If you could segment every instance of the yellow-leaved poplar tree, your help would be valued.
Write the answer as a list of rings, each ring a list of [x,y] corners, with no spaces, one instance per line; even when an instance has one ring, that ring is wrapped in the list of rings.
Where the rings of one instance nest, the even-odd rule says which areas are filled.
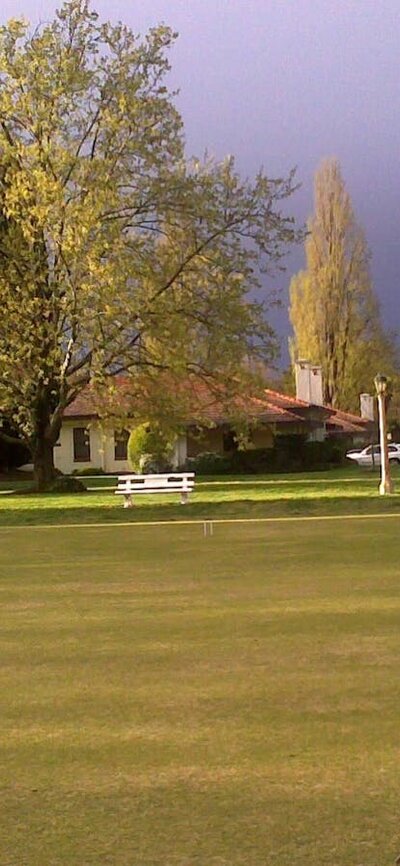
[[[397,364],[397,351],[394,338],[383,330],[378,303],[372,287],[369,268],[370,255],[363,232],[356,220],[350,196],[346,189],[339,164],[336,159],[326,159],[315,174],[314,213],[308,223],[308,234],[305,242],[306,268],[292,278],[290,286],[290,317],[293,328],[293,335],[290,344],[292,358],[308,359],[321,365],[323,374],[323,394],[325,403],[345,409],[358,409],[360,393],[372,391],[373,378],[377,371],[383,369],[391,376]]]

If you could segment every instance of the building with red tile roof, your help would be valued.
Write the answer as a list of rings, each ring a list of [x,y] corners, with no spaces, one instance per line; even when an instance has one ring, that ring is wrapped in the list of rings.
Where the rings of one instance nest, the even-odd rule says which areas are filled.
[[[177,441],[175,459],[176,465],[183,465],[186,459],[203,452],[228,453],[234,447],[233,416],[241,415],[248,421],[251,428],[249,446],[253,448],[272,448],[276,436],[284,434],[302,435],[312,439],[321,439],[333,436],[348,440],[350,445],[370,441],[373,426],[371,422],[359,416],[266,388],[261,394],[226,398],[221,390],[198,379],[190,381],[190,401],[182,432]],[[126,456],[127,433],[119,432],[114,410],[108,414],[104,403],[100,409],[98,398],[92,389],[86,388],[66,409],[59,442],[55,449],[55,464],[62,472],[69,473],[76,469],[97,468],[107,472],[122,472],[129,469]],[[129,379],[120,376],[116,382],[116,401],[129,417]]]

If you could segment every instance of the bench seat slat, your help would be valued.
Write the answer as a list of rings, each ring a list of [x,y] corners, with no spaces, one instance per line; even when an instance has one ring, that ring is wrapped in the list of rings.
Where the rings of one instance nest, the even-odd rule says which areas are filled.
[[[134,479],[122,480],[124,481],[119,480],[119,486],[123,486],[134,485],[141,488],[154,486],[163,487],[167,487],[174,483],[177,486],[182,486],[186,484],[194,484],[194,479],[186,479],[182,480],[176,479],[171,479],[167,481],[163,479],[159,480],[152,480],[148,482],[138,482]]]
[[[128,488],[118,489],[114,492],[117,494],[123,494],[123,495],[128,493],[143,494],[162,493],[167,494],[171,492],[193,492],[194,487],[183,488],[179,487],[171,486],[167,488],[138,488],[132,487]]]
[[[125,489],[129,488],[133,489],[142,490],[149,489],[147,490],[156,489],[169,489],[172,487],[179,489],[187,487],[192,489],[194,486],[194,481],[190,480],[188,482],[184,483],[177,482],[175,481],[168,484],[160,483],[155,483],[143,485],[144,484],[138,484],[134,482],[127,482],[118,484],[117,489]]]
[[[134,487],[137,489],[142,489],[163,488],[167,489],[172,486],[181,487],[190,486],[194,486],[194,482],[190,480],[183,482],[178,482],[174,480],[168,483],[160,482],[154,482],[143,484],[139,484],[136,482],[126,482],[117,486],[120,487]]]
[[[195,478],[195,473],[164,473],[166,474],[142,475],[122,475],[118,477],[118,481],[125,481],[129,480],[136,481],[143,481],[157,479],[157,480],[166,479],[180,479],[180,480],[184,478],[189,479]]]

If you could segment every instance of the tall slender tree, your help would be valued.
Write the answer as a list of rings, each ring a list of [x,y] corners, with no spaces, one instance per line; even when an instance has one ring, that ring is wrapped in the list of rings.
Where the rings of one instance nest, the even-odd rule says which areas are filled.
[[[270,179],[261,172],[253,182],[241,181],[230,158],[221,164],[185,159],[182,122],[165,81],[169,68],[167,52],[175,36],[166,26],[156,27],[141,39],[124,25],[101,24],[86,0],[68,0],[50,23],[31,32],[24,22],[13,20],[0,29],[0,338],[0,407],[32,450],[38,487],[45,488],[54,477],[53,450],[67,405],[91,382],[106,386],[120,370],[130,373],[137,393],[143,378],[168,370],[172,379],[187,376],[188,371],[231,378],[251,351],[269,359],[276,351],[276,339],[266,320],[264,305],[253,300],[260,268],[270,269],[297,235],[292,220],[281,214],[282,201],[293,192],[293,177]]]
[[[292,357],[308,358],[322,366],[325,403],[355,410],[361,390],[371,390],[374,373],[383,366],[391,372],[396,360],[396,348],[392,336],[384,333],[378,303],[373,290],[369,269],[370,255],[363,232],[357,222],[349,194],[346,189],[337,159],[328,159],[321,164],[315,175],[314,213],[308,223],[308,234],[305,242],[306,268],[293,277],[290,286],[290,317],[293,328],[291,347]]]

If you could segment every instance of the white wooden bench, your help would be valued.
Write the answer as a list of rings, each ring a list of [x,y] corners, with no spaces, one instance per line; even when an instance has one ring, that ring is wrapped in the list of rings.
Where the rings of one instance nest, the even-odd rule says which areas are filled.
[[[181,503],[186,504],[189,493],[193,491],[195,480],[195,472],[187,472],[185,473],[173,473],[146,475],[124,475],[118,477],[118,483],[115,494],[124,496],[124,508],[133,507],[133,499],[136,495],[166,493],[180,493],[181,497]]]

